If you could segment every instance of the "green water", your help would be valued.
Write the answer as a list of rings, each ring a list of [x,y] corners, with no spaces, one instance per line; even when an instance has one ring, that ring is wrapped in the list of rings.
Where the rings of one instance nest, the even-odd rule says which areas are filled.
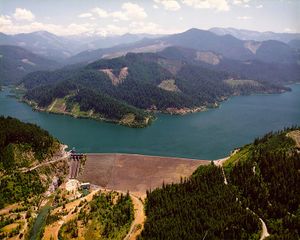
[[[32,111],[30,107],[8,96],[9,92],[7,88],[0,92],[0,115],[11,116],[18,118],[24,121],[38,124],[70,147],[74,147],[80,152],[114,152],[183,157],[203,159],[216,159],[226,156],[233,148],[241,146],[252,141],[255,137],[260,136],[272,130],[278,130],[286,126],[300,124],[300,84],[291,85],[292,92],[270,95],[258,95],[234,97],[221,104],[220,108],[184,116],[158,115],[158,119],[149,127],[142,129],[133,129],[108,123],[85,119],[76,119],[71,117]]]

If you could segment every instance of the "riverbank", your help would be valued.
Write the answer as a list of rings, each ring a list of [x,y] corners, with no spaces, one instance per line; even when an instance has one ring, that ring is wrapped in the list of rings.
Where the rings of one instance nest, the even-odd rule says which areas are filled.
[[[126,153],[137,153],[142,154],[215,160],[222,158],[228,155],[232,149],[241,146],[270,131],[275,131],[285,127],[300,124],[300,84],[289,85],[292,91],[281,94],[260,94],[248,96],[241,96],[233,97],[222,103],[219,108],[213,109],[198,113],[181,116],[166,114],[158,114],[157,119],[148,127],[141,129],[136,129],[88,119],[77,119],[72,117],[33,111],[29,105],[19,102],[14,98],[8,97],[9,89],[4,87],[0,94],[0,114],[17,118],[23,121],[36,124],[47,130],[54,136],[70,146],[76,146],[76,151],[91,153],[95,152]]]
[[[51,114],[64,115],[69,116],[80,119],[91,119],[93,120],[122,125],[133,128],[144,128],[150,125],[156,118],[152,116],[145,117],[143,121],[136,121],[136,117],[133,113],[129,113],[125,115],[119,120],[112,119],[106,118],[97,113],[94,113],[92,110],[88,112],[81,111],[79,107],[80,106],[77,106],[76,111],[73,112],[73,110],[70,112],[66,110],[66,103],[62,103],[61,106],[55,107],[54,106],[58,102],[57,98],[51,105],[45,108],[38,107],[37,103],[33,101],[31,101],[25,98],[21,98],[20,101],[25,103],[29,105],[34,111],[50,113]]]

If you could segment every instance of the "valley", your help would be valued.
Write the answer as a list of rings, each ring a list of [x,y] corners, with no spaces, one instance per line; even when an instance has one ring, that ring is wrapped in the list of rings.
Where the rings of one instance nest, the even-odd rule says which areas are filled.
[[[300,240],[300,31],[298,20],[299,1],[214,0],[80,1],[56,1],[15,0],[1,2],[0,13],[0,240],[249,240]]]

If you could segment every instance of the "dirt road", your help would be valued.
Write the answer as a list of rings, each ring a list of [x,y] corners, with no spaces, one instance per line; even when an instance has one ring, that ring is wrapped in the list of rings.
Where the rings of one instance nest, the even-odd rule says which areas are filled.
[[[125,240],[135,240],[139,234],[140,234],[143,229],[144,223],[146,218],[144,210],[144,205],[140,199],[132,194],[129,193],[133,202],[135,212],[134,216],[134,220],[131,225],[131,227],[128,233],[124,239]]]
[[[223,167],[223,165],[228,158],[229,160],[229,157],[221,159],[214,161],[214,163],[215,165],[222,168],[222,171],[224,180],[224,184],[227,185],[228,183]],[[260,240],[263,240],[264,239],[270,235],[268,232],[267,227],[264,221],[260,218],[259,219],[262,225],[262,230]],[[250,211],[255,215],[258,216],[257,214],[248,208],[246,209]]]

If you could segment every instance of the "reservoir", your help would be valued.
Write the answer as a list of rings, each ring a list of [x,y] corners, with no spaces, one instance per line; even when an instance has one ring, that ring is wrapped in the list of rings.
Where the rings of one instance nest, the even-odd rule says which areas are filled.
[[[69,116],[57,115],[41,112],[32,111],[31,107],[9,96],[9,88],[4,88],[0,93],[0,115],[11,116],[26,122],[34,123],[49,131],[54,136],[64,143],[80,152],[97,153],[137,153],[141,154],[193,158],[210,160],[225,157],[235,148],[251,142],[257,137],[261,136],[270,131],[279,130],[287,126],[300,125],[300,84],[290,85],[292,91],[281,94],[266,94],[246,96],[235,96],[222,103],[219,108],[183,116],[175,116],[159,114],[157,120],[149,127],[142,129],[134,129],[109,123],[86,119],[77,119]]]

